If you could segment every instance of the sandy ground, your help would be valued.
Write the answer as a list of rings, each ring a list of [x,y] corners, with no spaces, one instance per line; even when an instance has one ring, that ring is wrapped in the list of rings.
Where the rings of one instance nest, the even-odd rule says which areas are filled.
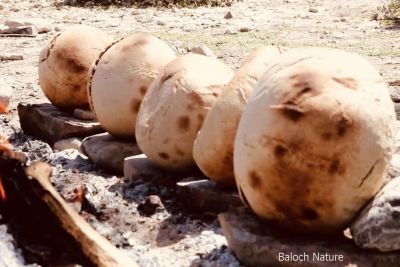
[[[400,79],[400,31],[386,29],[378,21],[370,20],[381,0],[335,1],[275,0],[244,0],[229,7],[186,9],[159,9],[155,8],[141,9],[109,7],[103,8],[56,7],[52,1],[5,0],[0,2],[0,24],[7,20],[29,21],[40,25],[48,24],[61,30],[75,24],[88,24],[99,28],[118,38],[131,32],[144,31],[153,33],[166,41],[180,53],[184,53],[193,46],[205,44],[214,50],[219,58],[235,68],[239,66],[242,59],[256,47],[273,44],[293,47],[314,45],[319,46],[335,47],[359,53],[367,57],[379,70],[387,82]],[[129,207],[105,222],[93,217],[88,219],[100,232],[138,261],[145,266],[211,266],[240,266],[232,254],[226,247],[226,242],[216,219],[205,222],[201,219],[189,217],[176,213],[172,215],[168,209],[147,218],[139,217],[136,207],[149,194],[154,194],[154,190],[146,183],[134,186],[125,184],[118,177],[108,176],[89,167],[89,163],[75,154],[54,154],[46,144],[21,135],[16,109],[17,104],[22,101],[32,102],[43,100],[43,95],[38,84],[37,65],[40,50],[50,40],[52,33],[38,35],[34,38],[0,38],[0,55],[10,53],[23,55],[25,59],[18,61],[0,62],[0,78],[12,86],[15,92],[11,104],[11,110],[8,114],[0,115],[0,131],[10,137],[17,149],[28,152],[31,159],[45,160],[57,166],[55,182],[60,181],[69,175],[72,168],[82,169],[85,173],[82,177],[88,190],[88,198],[96,209],[101,209],[104,214],[111,214],[122,206]],[[120,221],[130,219],[117,233],[113,232]],[[106,201],[109,194],[115,195],[114,204]],[[233,14],[233,19],[224,19],[225,14],[229,11]],[[81,165],[72,167],[66,165],[75,163],[81,159]],[[157,188],[156,193],[162,195],[162,188]],[[395,93],[399,88],[391,86],[391,90]],[[106,193],[95,195],[96,190]]]

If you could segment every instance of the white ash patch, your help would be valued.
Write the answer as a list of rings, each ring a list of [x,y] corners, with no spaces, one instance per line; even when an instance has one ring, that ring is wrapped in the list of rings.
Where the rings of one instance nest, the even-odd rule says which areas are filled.
[[[14,244],[14,240],[12,236],[8,233],[7,226],[5,225],[0,225],[0,267],[19,267],[24,266],[31,267],[40,266],[35,264],[31,265],[25,265],[25,263],[21,254],[21,250],[16,248]],[[0,218],[1,220],[1,216],[0,214]]]

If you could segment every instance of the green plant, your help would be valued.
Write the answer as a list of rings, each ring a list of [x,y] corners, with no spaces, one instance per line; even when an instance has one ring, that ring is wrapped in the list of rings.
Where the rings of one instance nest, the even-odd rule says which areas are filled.
[[[387,0],[387,2],[378,8],[382,16],[382,18],[386,23],[399,25],[400,23],[400,0]]]

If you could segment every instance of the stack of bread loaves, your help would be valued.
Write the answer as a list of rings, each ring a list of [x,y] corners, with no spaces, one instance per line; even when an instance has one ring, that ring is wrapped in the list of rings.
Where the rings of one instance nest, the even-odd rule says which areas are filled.
[[[258,215],[286,229],[305,232],[332,232],[344,229],[358,212],[382,188],[387,167],[393,151],[395,114],[388,90],[382,78],[372,65],[360,56],[339,50],[326,48],[300,48],[288,49],[272,46],[256,49],[235,73],[219,59],[193,54],[177,56],[167,44],[151,34],[135,33],[114,42],[104,32],[87,26],[75,26],[54,37],[40,55],[39,80],[44,93],[54,105],[62,109],[91,108],[103,128],[115,137],[135,140],[142,151],[155,164],[168,171],[175,172],[189,171],[197,167],[208,177],[218,183],[237,187],[244,202]]]

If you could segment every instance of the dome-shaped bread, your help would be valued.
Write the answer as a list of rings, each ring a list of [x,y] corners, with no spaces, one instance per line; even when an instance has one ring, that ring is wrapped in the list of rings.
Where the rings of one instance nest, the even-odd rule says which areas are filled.
[[[102,31],[93,27],[83,25],[79,25],[68,28],[63,32],[53,37],[49,44],[41,51],[39,62],[39,81],[43,92],[52,104],[62,109],[71,110],[78,108],[89,108],[89,104],[87,92],[88,79],[89,70],[92,64],[98,57],[101,51],[105,49],[112,41],[112,38]]]
[[[300,48],[287,51],[274,61],[258,82],[242,115],[235,140],[234,161],[234,171],[237,184],[243,198],[255,213],[291,231],[318,233],[342,230],[383,185],[385,174],[393,151],[395,115],[393,105],[387,88],[382,78],[372,65],[358,55],[327,48]]]
[[[143,98],[152,82],[161,74],[165,66],[176,57],[172,49],[164,42],[151,34],[145,33],[135,33],[115,43],[102,53],[92,70],[91,80],[88,89],[91,107],[103,128],[111,134],[117,137],[134,139],[136,117]]]
[[[189,54],[177,58],[166,66],[162,77],[154,83],[145,97],[140,108],[136,124],[136,140],[143,153],[156,164],[165,169],[175,171],[182,171],[187,170],[195,166],[192,154],[193,144],[207,114],[217,97],[233,76],[233,72],[227,65],[216,59],[194,54]]]
[[[274,46],[270,46],[257,49],[249,56],[223,91],[210,111],[207,116],[195,142],[193,150],[193,156],[197,165],[205,175],[214,181],[230,185],[235,185],[235,180],[233,170],[233,160],[234,142],[239,121],[244,108],[250,95],[260,76],[263,74],[272,58],[279,55],[283,49]]]

